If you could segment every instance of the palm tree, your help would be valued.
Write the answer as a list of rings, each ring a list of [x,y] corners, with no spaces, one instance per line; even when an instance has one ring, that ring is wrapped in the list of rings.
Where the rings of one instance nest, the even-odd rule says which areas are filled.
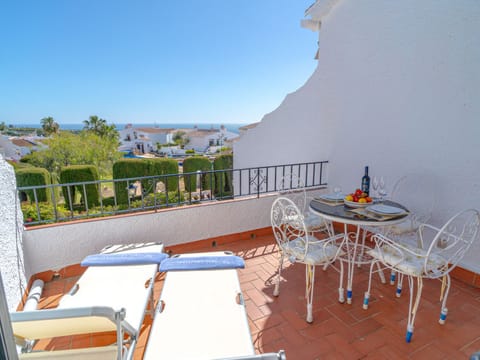
[[[107,125],[106,120],[102,119],[95,115],[91,115],[88,120],[84,120],[83,122],[84,126],[84,130],[91,131],[98,134],[99,135],[103,132],[103,128]]]
[[[108,125],[106,120],[99,117],[95,115],[91,115],[88,120],[83,121],[84,126],[84,130],[91,132],[101,137],[106,137],[118,139],[119,135],[114,124]]]
[[[54,117],[46,117],[41,119],[41,122],[42,128],[46,135],[49,135],[58,133],[60,128],[59,124],[52,118]]]

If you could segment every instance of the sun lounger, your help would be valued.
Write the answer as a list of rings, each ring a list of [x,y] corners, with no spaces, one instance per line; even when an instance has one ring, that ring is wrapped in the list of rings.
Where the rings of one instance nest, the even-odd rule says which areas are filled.
[[[72,358],[76,356],[80,359],[128,359],[132,357],[147,308],[153,313],[153,286],[159,263],[167,256],[162,254],[163,244],[138,244],[126,246],[113,246],[103,251],[101,255],[88,256],[82,264],[90,265],[69,293],[64,296],[56,309],[14,313],[10,314],[15,336],[27,339],[41,339],[68,335],[85,334],[116,330],[117,336],[116,346],[36,353],[25,354],[25,358]],[[124,334],[129,339],[126,345],[124,341]]]
[[[144,360],[159,359],[189,359],[193,360],[210,359],[284,359],[283,352],[276,354],[255,355],[236,268],[244,267],[243,259],[226,252],[213,252],[215,253],[187,254],[167,259],[160,265],[160,271],[168,271],[156,311],[144,356]]]

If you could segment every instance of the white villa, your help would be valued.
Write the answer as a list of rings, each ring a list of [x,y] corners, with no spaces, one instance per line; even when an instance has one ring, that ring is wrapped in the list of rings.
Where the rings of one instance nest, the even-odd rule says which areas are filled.
[[[142,127],[136,128],[131,124],[127,124],[124,129],[119,130],[121,146],[119,148],[120,151],[133,151],[141,153],[149,153],[157,148],[156,143],[164,144],[173,142],[172,140],[173,134],[175,129],[165,129],[153,127]]]
[[[11,160],[17,162],[24,156],[29,154],[33,151],[37,150],[40,146],[34,138],[30,137],[10,137],[0,134],[0,152],[6,159]]]
[[[222,125],[219,130],[214,128],[206,129],[197,128],[199,127],[181,129],[149,127],[135,127],[131,124],[127,124],[124,129],[119,130],[121,145],[119,148],[120,151],[133,151],[141,153],[147,153],[157,149],[157,144],[164,144],[173,143],[173,137],[176,132],[181,131],[185,133],[184,137],[188,138],[188,142],[185,146],[186,150],[191,149],[201,153],[207,152],[210,147],[219,147],[224,146],[226,142],[238,137],[238,134],[229,131]]]
[[[207,152],[210,147],[220,147],[224,146],[226,142],[238,137],[238,134],[229,131],[222,125],[219,130],[212,127],[211,129],[202,129],[198,128],[190,129],[181,129],[186,132],[186,137],[190,140],[185,146],[186,149],[193,149],[197,152]]]

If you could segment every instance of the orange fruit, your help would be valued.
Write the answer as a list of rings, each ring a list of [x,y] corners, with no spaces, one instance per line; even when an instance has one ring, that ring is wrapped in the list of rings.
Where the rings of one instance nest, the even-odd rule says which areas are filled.
[[[361,198],[357,201],[360,203],[367,203],[367,202],[366,198]]]
[[[351,195],[347,195],[345,198],[345,200],[349,201],[353,201],[353,196]]]

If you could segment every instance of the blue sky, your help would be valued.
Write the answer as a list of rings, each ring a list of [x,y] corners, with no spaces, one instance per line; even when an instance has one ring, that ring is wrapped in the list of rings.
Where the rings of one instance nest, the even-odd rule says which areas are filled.
[[[0,121],[8,124],[39,123],[41,118],[51,115],[59,123],[79,123],[94,114],[114,123],[249,123],[261,120],[262,116],[276,108],[287,94],[296,90],[308,79],[316,65],[314,57],[318,34],[299,26],[305,10],[315,0],[204,0],[114,0],[19,0],[3,2],[0,17]]]

